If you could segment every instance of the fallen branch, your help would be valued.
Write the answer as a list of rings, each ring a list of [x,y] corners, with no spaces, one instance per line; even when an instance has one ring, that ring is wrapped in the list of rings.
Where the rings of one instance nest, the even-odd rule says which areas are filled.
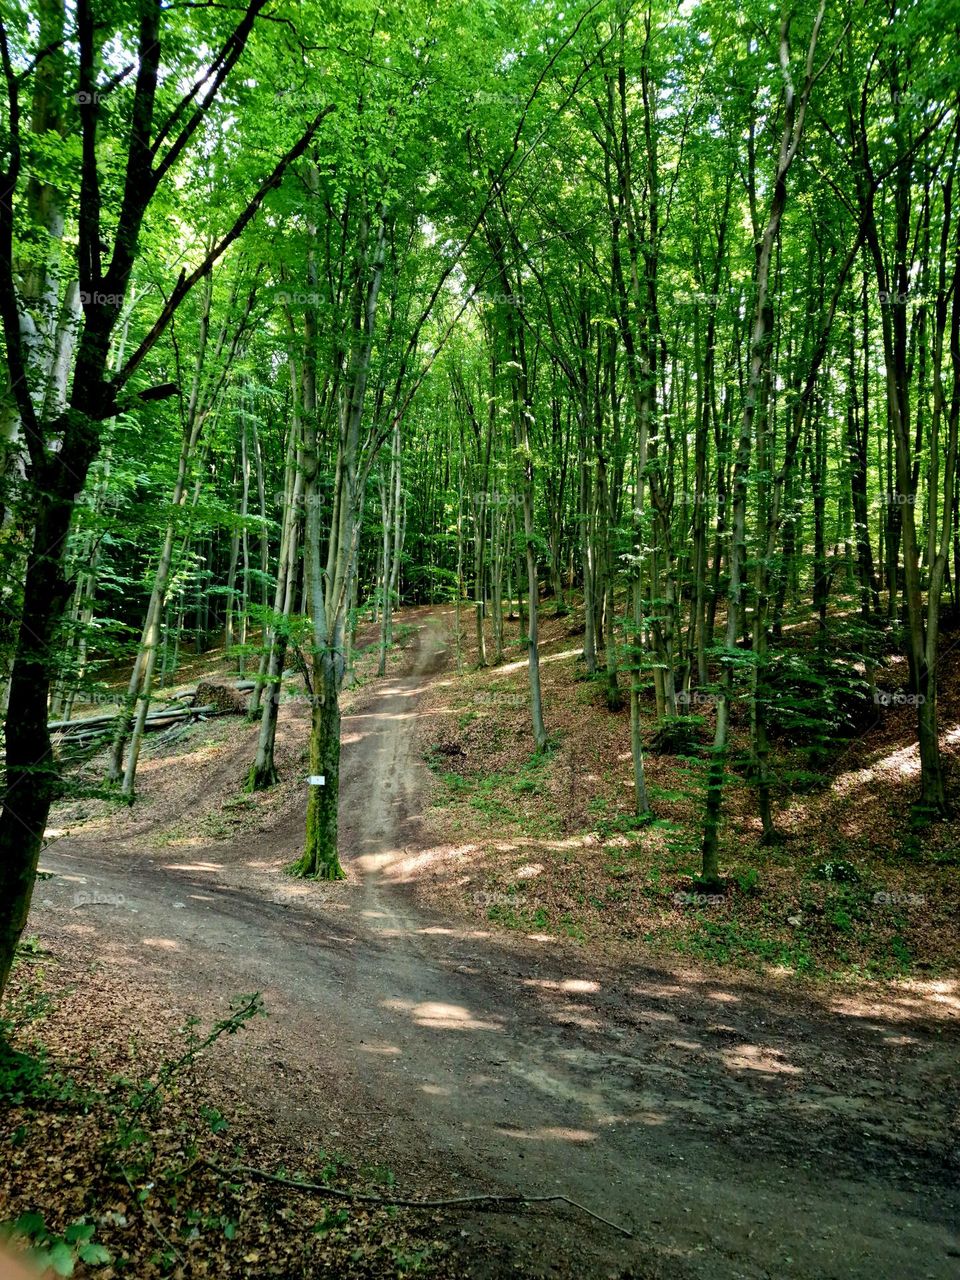
[[[182,1267],[186,1265],[185,1260],[182,1254],[164,1233],[157,1222],[147,1210],[139,1196],[134,1185],[124,1169],[122,1174],[146,1222],[162,1242],[179,1261]]]
[[[516,1208],[538,1203],[563,1202],[628,1238],[633,1238],[633,1232],[598,1214],[564,1194],[528,1195],[522,1193],[504,1194],[475,1194],[457,1197],[432,1199],[417,1199],[378,1195],[329,1187],[325,1185],[290,1179],[247,1165],[240,1165],[228,1170],[208,1160],[203,1160],[206,1166],[223,1177],[232,1178],[237,1174],[244,1174],[299,1190],[313,1192],[323,1196],[357,1202],[386,1206],[424,1209],[457,1207],[465,1205]]]

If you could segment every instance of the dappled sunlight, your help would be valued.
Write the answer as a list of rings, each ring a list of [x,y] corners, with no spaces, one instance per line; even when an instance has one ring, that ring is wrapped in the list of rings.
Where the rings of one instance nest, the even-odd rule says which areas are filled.
[[[502,1081],[497,1077],[481,1073],[474,1073],[466,1080],[470,1088],[500,1087]]]
[[[863,789],[875,783],[878,773],[886,773],[902,779],[912,779],[919,776],[921,769],[918,743],[913,742],[882,757],[876,758],[872,764],[838,774],[831,786],[831,793],[847,799],[858,789]]]
[[[493,1020],[486,1020],[475,1017],[466,1007],[440,1002],[424,1002],[413,1007],[411,1012],[418,1025],[437,1030],[466,1030],[499,1031],[503,1029],[503,1020],[498,1017]]]
[[[601,989],[599,984],[595,982],[583,979],[566,978],[560,981],[560,990],[581,993],[588,993],[597,992]]]
[[[376,853],[368,853],[358,854],[353,857],[352,861],[364,872],[378,872],[392,866],[403,859],[405,853],[395,848]]]
[[[530,880],[543,873],[545,869],[543,863],[527,863],[515,868],[512,875],[517,879]]]
[[[190,872],[215,872],[223,869],[223,863],[199,862],[193,863],[166,863],[162,864],[166,870]]]
[[[751,1071],[771,1075],[784,1074],[797,1075],[801,1074],[801,1069],[783,1060],[781,1052],[772,1048],[746,1043],[730,1049],[722,1050],[719,1056],[724,1065],[731,1071]]]
[[[960,1016],[960,980],[940,979],[926,982],[915,981],[883,992],[873,991],[863,997],[840,995],[832,996],[827,1005],[833,1012],[842,1016],[872,1023],[881,1018],[890,1022],[900,1022],[908,1019],[929,1017],[934,1013],[942,1017],[944,1009]],[[931,1010],[931,1005],[940,1006],[935,1010]]]
[[[588,835],[553,839],[538,837],[517,836],[508,841],[494,838],[483,844],[473,841],[453,846],[434,845],[417,851],[407,850],[377,855],[384,860],[378,869],[389,869],[390,879],[398,883],[408,883],[416,879],[425,871],[435,871],[463,862],[466,870],[471,869],[473,863],[490,851],[506,854],[551,850],[562,853],[591,847],[591,841]],[[540,861],[523,865],[510,873],[513,878],[531,879],[546,872],[545,864]],[[471,883],[469,874],[460,884]]]
[[[467,939],[488,939],[493,936],[491,931],[466,928],[456,928],[441,926],[426,926],[415,929],[416,934],[431,936],[443,936],[466,940]]]
[[[664,999],[668,998],[688,995],[687,989],[681,986],[664,982],[646,981],[643,985],[632,988],[632,994],[642,998],[651,996]]]
[[[540,654],[539,663],[541,667],[547,664],[577,658],[582,654],[582,647],[549,654]],[[525,658],[518,661],[502,665],[486,674],[491,676],[498,677],[528,668],[528,660]]]
[[[560,1127],[542,1127],[534,1129],[523,1129],[499,1124],[494,1131],[512,1138],[531,1141],[559,1141],[581,1143],[596,1141],[597,1134],[586,1130]]]
[[[342,723],[361,721],[374,721],[378,723],[404,721],[416,718],[418,712],[415,705],[408,710],[398,711],[389,711],[380,706],[370,710],[345,712],[342,717]],[[419,685],[415,683],[403,687],[397,686],[382,687],[379,691],[381,697],[400,698],[415,702],[419,698],[422,691]]]
[[[357,855],[354,860],[362,869],[377,871],[389,870],[391,882],[406,883],[416,878],[417,873],[437,863],[454,862],[480,852],[479,846],[475,844],[466,844],[453,849],[436,846],[416,852],[394,849],[377,853]]]
[[[224,753],[228,744],[224,742],[219,742],[204,746],[194,746],[180,753],[164,757],[142,757],[138,765],[138,774],[163,773],[171,766],[181,763],[193,765],[198,761],[210,761]]]
[[[484,1020],[477,1017],[465,1006],[433,1001],[417,1003],[396,998],[381,1001],[381,1006],[400,1013],[407,1013],[417,1025],[434,1030],[483,1031],[503,1031],[503,1019],[497,1016],[492,1020]]]
[[[661,1127],[669,1123],[669,1118],[665,1113],[651,1110],[639,1111],[631,1115],[630,1122],[635,1124],[638,1123],[648,1127]]]
[[[567,1004],[555,1012],[554,1017],[559,1025],[575,1025],[584,1030],[603,1030],[604,1023],[596,1016],[596,1011],[589,1006],[578,1004]]]
[[[920,764],[919,745],[914,743],[891,753],[880,761],[877,767],[896,774],[902,777],[915,777],[920,775]]]
[[[444,705],[436,706],[431,708],[431,715],[438,717],[451,717],[455,716],[459,717],[463,714],[462,709],[457,705]]]
[[[551,979],[526,977],[521,980],[524,985],[538,988],[544,990],[577,993],[595,993],[601,990],[600,984],[595,982],[582,979]]]

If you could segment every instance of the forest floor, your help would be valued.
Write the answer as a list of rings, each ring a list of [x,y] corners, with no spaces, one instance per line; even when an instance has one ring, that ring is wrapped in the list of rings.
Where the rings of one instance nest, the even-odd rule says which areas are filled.
[[[132,810],[80,798],[59,805],[46,847],[13,1008],[20,1045],[39,1035],[63,1071],[141,1077],[181,1052],[184,1018],[223,1019],[238,994],[260,991],[267,1011],[190,1062],[152,1124],[150,1166],[119,1199],[90,1130],[107,1114],[63,1097],[26,1115],[22,1102],[0,1124],[2,1217],[40,1210],[52,1231],[93,1213],[99,1242],[130,1265],[89,1268],[89,1274],[173,1274],[178,1250],[184,1275],[307,1277],[357,1275],[896,1278],[956,1275],[960,996],[949,958],[950,833],[929,836],[913,879],[902,843],[868,861],[868,806],[887,801],[887,768],[900,740],[861,739],[837,792],[805,797],[790,824],[830,820],[823,843],[799,858],[773,850],[756,886],[685,913],[671,896],[690,874],[690,849],[667,843],[672,827],[641,833],[663,843],[660,897],[644,899],[622,789],[629,770],[621,727],[612,755],[599,736],[595,686],[572,683],[573,719],[565,724],[551,693],[577,644],[560,618],[546,639],[545,677],[560,743],[546,771],[518,736],[522,670],[456,673],[448,610],[405,612],[387,678],[361,681],[345,698],[341,825],[348,880],[334,885],[292,880],[284,871],[301,847],[308,704],[294,695],[282,705],[277,749],[283,784],[257,797],[241,793],[257,727],[230,718],[204,722],[176,740],[147,741]],[[566,1195],[631,1235],[562,1203],[497,1214],[462,1205],[434,1212],[343,1204],[347,1218],[324,1212],[325,1198],[235,1173],[227,1182],[204,1159],[225,1169],[239,1163],[386,1195],[455,1197],[473,1192]],[[846,951],[827,947],[817,910],[840,885],[811,875],[796,925],[781,919],[784,903],[840,838],[861,890],[928,899],[844,931]],[[725,869],[758,866],[746,801],[732,792],[731,809],[745,824],[728,835]],[[726,912],[726,949],[676,945],[707,931],[711,910]],[[683,799],[654,794],[658,810],[679,827]],[[921,904],[935,915],[931,941],[911,911]],[[667,791],[661,756],[650,762],[651,782]],[[756,901],[773,903],[771,918],[748,916]]]
[[[919,776],[915,709],[902,701],[907,672],[902,658],[889,654],[877,674],[877,687],[893,698],[889,705],[859,707],[860,720],[830,740],[825,759],[811,762],[809,740],[773,739],[771,756],[778,842],[762,848],[756,795],[740,776],[750,740],[746,706],[733,704],[730,758],[737,763],[725,789],[720,865],[727,883],[724,895],[696,893],[708,747],[713,735],[713,708],[706,699],[688,718],[690,744],[671,753],[645,752],[645,775],[654,820],[640,827],[634,818],[628,708],[612,715],[606,707],[603,678],[587,679],[581,657],[583,630],[571,616],[555,617],[544,606],[540,624],[541,681],[552,751],[536,757],[529,722],[526,644],[515,621],[508,624],[502,664],[479,666],[474,617],[463,610],[460,672],[432,683],[420,705],[421,748],[435,777],[428,823],[431,844],[412,868],[418,894],[433,905],[492,927],[574,940],[623,962],[641,953],[828,981],[956,976],[960,950],[960,816],[916,830],[909,815]],[[943,771],[960,811],[960,632],[942,636],[940,710]],[[645,690],[647,723],[656,719],[652,685]],[[807,635],[793,635],[796,654],[809,652]],[[489,660],[495,649],[488,620],[485,645]]]

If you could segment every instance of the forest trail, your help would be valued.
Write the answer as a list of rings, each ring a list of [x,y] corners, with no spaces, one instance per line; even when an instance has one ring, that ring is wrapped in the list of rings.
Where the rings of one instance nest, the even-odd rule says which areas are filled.
[[[958,1028],[948,1005],[908,999],[871,1011],[839,991],[803,1000],[775,983],[653,968],[613,972],[571,945],[501,937],[422,911],[405,884],[412,856],[422,851],[421,816],[427,781],[414,730],[418,694],[449,659],[441,616],[421,615],[409,674],[377,682],[343,724],[342,847],[350,878],[344,885],[307,885],[276,875],[273,844],[288,852],[303,819],[299,804],[261,835],[133,860],[124,847],[79,832],[48,845],[41,865],[55,876],[37,886],[30,929],[62,935],[185,1011],[221,1014],[227,998],[239,992],[262,990],[270,1016],[218,1049],[210,1064],[270,1125],[327,1151],[362,1144],[397,1171],[403,1194],[492,1190],[566,1194],[635,1233],[631,1241],[563,1207],[520,1215],[470,1214],[451,1217],[451,1233],[463,1252],[464,1275],[503,1275],[516,1261],[527,1275],[865,1278],[954,1276],[960,1254],[955,1154]],[[78,893],[113,900],[76,905]]]

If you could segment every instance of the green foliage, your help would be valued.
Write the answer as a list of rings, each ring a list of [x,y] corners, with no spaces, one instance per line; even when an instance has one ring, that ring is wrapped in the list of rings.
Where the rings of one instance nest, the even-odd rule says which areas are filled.
[[[648,749],[657,754],[693,757],[701,747],[703,727],[705,723],[704,717],[697,715],[663,716],[659,721]]]
[[[788,743],[805,747],[817,755],[824,755],[835,741],[854,732],[863,721],[864,713],[871,708],[869,686],[858,667],[857,658],[825,658],[788,649],[773,656],[762,672],[762,696],[770,731]]]
[[[842,884],[858,884],[861,880],[860,872],[854,864],[844,859],[832,859],[819,864],[814,870],[814,874],[817,878]]]
[[[74,1081],[53,1066],[46,1050],[40,1049],[34,1054],[27,1054],[13,1048],[8,1041],[13,1029],[9,1022],[0,1021],[0,1104],[7,1106],[48,1106],[60,1104],[72,1107],[83,1106],[84,1096]]]
[[[791,941],[785,941],[731,921],[717,921],[703,919],[692,934],[675,940],[675,949],[682,954],[720,964],[761,962],[790,968],[799,974],[813,971],[814,963],[808,943],[799,932]]]
[[[57,1277],[69,1277],[73,1275],[77,1261],[92,1267],[105,1266],[113,1260],[109,1251],[93,1239],[96,1229],[95,1223],[83,1219],[70,1224],[64,1231],[62,1236],[48,1229],[43,1214],[25,1213],[11,1223],[0,1224],[0,1237],[29,1242],[28,1256],[40,1267],[50,1268]]]
[[[748,868],[742,871],[735,871],[732,877],[740,892],[744,894],[753,894],[757,892],[759,887],[759,871],[755,868]]]
[[[509,929],[527,932],[536,931],[542,932],[550,927],[549,915],[545,908],[538,908],[532,911],[516,908],[506,904],[494,904],[488,910],[487,915],[488,919]]]

